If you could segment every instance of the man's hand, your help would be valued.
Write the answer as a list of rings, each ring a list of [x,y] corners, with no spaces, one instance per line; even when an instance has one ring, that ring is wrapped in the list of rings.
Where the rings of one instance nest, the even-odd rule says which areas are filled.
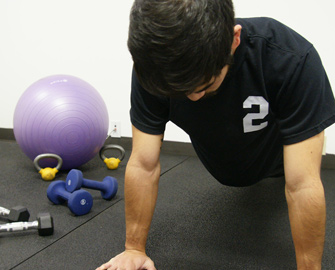
[[[96,270],[150,270],[156,270],[156,269],[152,260],[144,253],[139,251],[133,250],[127,250],[113,258],[108,262],[97,268]]]

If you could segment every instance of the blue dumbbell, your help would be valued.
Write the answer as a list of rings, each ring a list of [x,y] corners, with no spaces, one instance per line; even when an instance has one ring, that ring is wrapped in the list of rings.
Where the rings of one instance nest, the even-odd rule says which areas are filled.
[[[84,179],[81,171],[76,169],[72,169],[68,174],[66,180],[66,187],[67,191],[72,192],[79,189],[83,187],[91,189],[100,190],[101,194],[104,199],[109,200],[113,198],[116,194],[118,189],[118,183],[116,179],[110,176],[105,177],[102,182],[92,180]]]
[[[84,215],[88,213],[91,209],[93,205],[93,199],[91,195],[88,191],[83,190],[79,190],[72,193],[68,192],[65,187],[66,185],[65,181],[59,180],[51,183],[47,190],[47,196],[52,203],[57,204],[62,204],[67,201],[68,208],[70,209],[72,213],[78,216]]]

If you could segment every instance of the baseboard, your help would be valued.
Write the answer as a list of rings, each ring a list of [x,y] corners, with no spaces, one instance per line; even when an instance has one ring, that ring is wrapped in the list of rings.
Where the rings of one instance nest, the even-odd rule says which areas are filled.
[[[323,156],[322,161],[322,169],[335,169],[335,155],[327,154]]]
[[[161,149],[162,153],[177,155],[196,156],[196,154],[191,143],[176,142],[170,141],[164,141]],[[120,145],[127,150],[131,150],[132,146],[132,141],[130,137],[114,138],[109,137],[106,141],[106,144],[116,144]],[[329,154],[323,156],[322,161],[322,169],[335,169],[335,155]],[[15,140],[13,129],[0,128],[0,140]]]
[[[161,149],[162,153],[178,155],[196,156],[196,154],[191,143],[174,142],[170,141],[164,141]],[[131,150],[132,146],[132,140],[130,137],[114,138],[108,137],[105,144],[116,144],[121,145],[124,149],[129,150]],[[15,140],[13,129],[10,129],[0,128],[0,140]]]
[[[10,129],[0,128],[0,140],[15,140],[15,138],[14,134],[13,129]]]
[[[161,152],[166,154],[181,155],[192,156],[196,156],[196,154],[191,143],[176,142],[170,141],[164,141],[161,150]],[[131,150],[132,148],[132,138],[128,137],[117,138],[113,138],[109,137],[106,141],[106,144],[116,144],[120,145],[127,150]]]

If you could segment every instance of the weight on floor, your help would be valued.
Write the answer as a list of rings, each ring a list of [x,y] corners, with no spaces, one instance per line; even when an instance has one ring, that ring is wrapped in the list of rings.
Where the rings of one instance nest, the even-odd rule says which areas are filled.
[[[54,230],[53,218],[52,217],[49,213],[39,213],[37,216],[37,220],[36,220],[32,222],[16,222],[4,224],[0,224],[0,232],[12,232],[30,230],[38,230],[38,234],[41,236],[48,236],[53,234]]]

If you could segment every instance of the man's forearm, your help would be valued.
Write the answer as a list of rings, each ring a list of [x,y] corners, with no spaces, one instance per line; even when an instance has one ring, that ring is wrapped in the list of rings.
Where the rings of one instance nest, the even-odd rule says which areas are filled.
[[[321,269],[321,265],[324,245],[325,234],[326,212],[324,190],[321,181],[315,181],[313,185],[295,190],[291,190],[286,187],[286,195],[288,206],[292,234],[295,247],[298,270],[307,269]]]
[[[135,164],[130,160],[127,166],[125,180],[125,205],[126,227],[126,249],[131,249],[145,252],[145,246],[156,203],[158,191],[158,185],[160,173],[160,166],[158,163],[155,167],[148,169],[144,168]]]

